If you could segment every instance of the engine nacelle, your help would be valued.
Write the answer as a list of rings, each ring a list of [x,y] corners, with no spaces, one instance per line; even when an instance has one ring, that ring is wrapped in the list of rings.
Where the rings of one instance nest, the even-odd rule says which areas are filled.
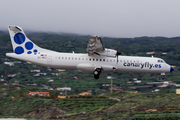
[[[103,70],[100,72],[105,73],[115,72],[117,69],[115,66],[107,65],[98,66],[98,65],[86,63],[82,63],[77,65],[77,69],[80,70],[87,72],[92,72],[90,73],[95,72],[93,71],[97,68],[99,68]]]
[[[116,57],[117,51],[112,49],[109,49],[105,48],[105,50],[103,52],[97,53],[101,56],[105,56],[112,57]]]

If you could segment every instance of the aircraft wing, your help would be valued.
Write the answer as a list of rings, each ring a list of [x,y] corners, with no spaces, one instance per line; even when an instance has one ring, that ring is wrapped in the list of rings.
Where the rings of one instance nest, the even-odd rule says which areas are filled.
[[[88,55],[90,56],[91,55],[95,55],[93,54],[100,55],[97,53],[102,52],[105,50],[102,42],[101,38],[97,36],[90,36],[89,38],[89,42],[87,48]]]

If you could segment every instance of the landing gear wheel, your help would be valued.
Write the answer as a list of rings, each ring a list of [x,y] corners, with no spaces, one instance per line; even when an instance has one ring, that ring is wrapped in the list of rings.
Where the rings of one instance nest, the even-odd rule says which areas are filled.
[[[162,78],[160,79],[164,81],[165,79],[165,73],[161,73]]]
[[[99,79],[99,75],[94,75],[95,80],[96,79]]]
[[[162,80],[165,80],[165,76],[162,76]]]
[[[96,68],[94,72],[94,77],[95,79],[99,79],[99,76],[101,72],[101,69],[100,68]]]
[[[94,75],[98,75],[99,74],[97,70],[95,70],[94,73]]]

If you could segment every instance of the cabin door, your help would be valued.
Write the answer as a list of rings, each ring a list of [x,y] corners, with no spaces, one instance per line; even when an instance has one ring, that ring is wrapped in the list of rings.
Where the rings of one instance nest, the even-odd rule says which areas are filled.
[[[47,60],[47,64],[51,64],[52,62],[52,57],[50,56],[48,56]]]

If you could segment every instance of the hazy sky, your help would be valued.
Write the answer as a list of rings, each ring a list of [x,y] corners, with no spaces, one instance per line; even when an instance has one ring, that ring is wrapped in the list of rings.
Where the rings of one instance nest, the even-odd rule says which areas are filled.
[[[37,31],[47,31],[59,33],[63,32],[66,33],[74,33],[86,35],[97,35],[111,37],[129,37],[152,36],[160,36],[173,37],[180,36],[180,0],[0,0],[0,29],[7,30],[7,25],[17,25],[23,28],[26,33],[26,30]]]

